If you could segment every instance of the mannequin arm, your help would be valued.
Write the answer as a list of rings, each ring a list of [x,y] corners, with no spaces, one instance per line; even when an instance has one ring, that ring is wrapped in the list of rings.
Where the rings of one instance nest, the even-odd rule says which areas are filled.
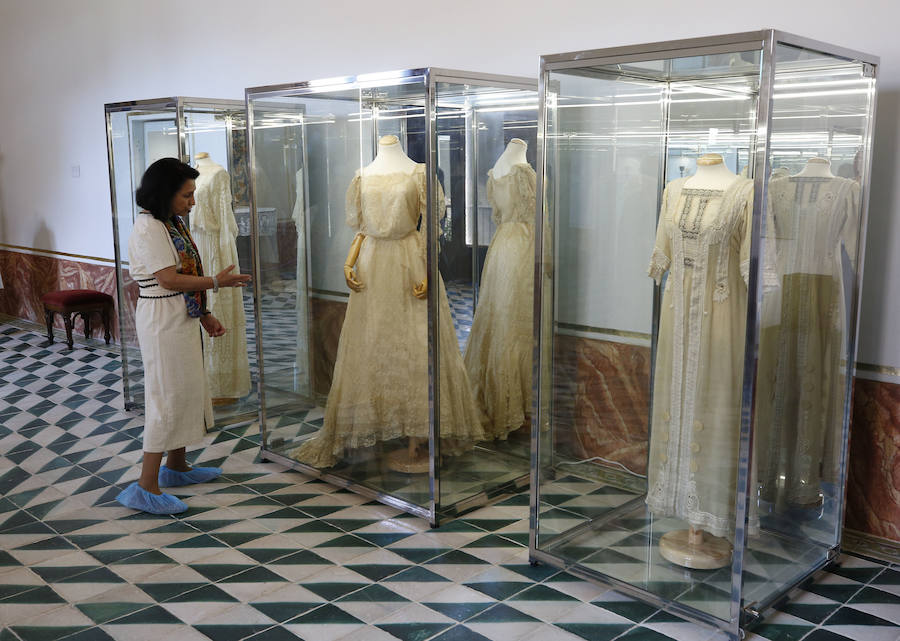
[[[428,280],[427,275],[421,283],[415,286],[413,292],[416,298],[422,300],[427,298],[428,284]]]
[[[350,289],[356,292],[360,292],[365,286],[358,279],[353,269],[359,255],[361,246],[365,236],[359,232],[355,237],[352,243],[344,266],[344,274],[347,285]]]

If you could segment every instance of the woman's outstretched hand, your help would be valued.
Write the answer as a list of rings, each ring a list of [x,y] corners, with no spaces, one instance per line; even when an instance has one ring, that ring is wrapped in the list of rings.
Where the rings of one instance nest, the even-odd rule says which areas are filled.
[[[251,281],[251,276],[239,273],[232,273],[236,266],[232,264],[224,269],[216,275],[219,287],[244,287]]]
[[[220,321],[211,314],[207,314],[203,316],[202,315],[200,321],[202,326],[210,337],[218,337],[223,336],[226,332],[226,328],[222,325]]]

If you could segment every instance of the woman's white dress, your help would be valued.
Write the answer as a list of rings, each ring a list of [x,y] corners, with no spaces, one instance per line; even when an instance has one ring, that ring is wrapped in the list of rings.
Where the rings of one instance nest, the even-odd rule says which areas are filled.
[[[488,249],[481,277],[480,294],[465,355],[466,368],[473,387],[475,398],[481,410],[484,428],[488,438],[505,440],[509,433],[520,428],[531,411],[535,243],[536,173],[527,162],[513,165],[509,173],[497,178],[489,170],[487,184],[487,199],[493,210],[492,219],[497,227]]]
[[[339,342],[332,385],[327,401],[323,427],[316,436],[291,453],[297,460],[318,468],[336,465],[345,451],[371,447],[382,442],[404,437],[429,438],[428,328],[427,301],[414,297],[413,290],[426,276],[425,244],[427,221],[425,165],[418,165],[412,174],[399,172],[367,176],[355,175],[347,192],[347,224],[365,236],[354,270],[364,288],[359,292],[351,291]],[[438,287],[440,364],[440,430],[442,454],[459,454],[485,438],[458,346],[443,280],[428,285]],[[439,194],[437,211],[444,214],[443,194]]]
[[[762,498],[775,504],[814,505],[820,501],[822,482],[837,482],[839,446],[845,401],[846,378],[841,366],[844,349],[846,303],[842,264],[844,251],[850,263],[855,263],[858,227],[859,184],[847,178],[794,176],[771,179],[768,189],[777,246],[777,265],[781,283],[778,322],[765,330],[760,342],[760,377],[766,377],[758,387],[759,478]]]
[[[196,180],[195,205],[189,217],[191,234],[199,251],[205,275],[215,275],[230,265],[235,265],[234,273],[240,272],[236,242],[238,230],[232,207],[231,180],[226,170],[218,165],[199,167],[200,175]],[[204,352],[210,391],[213,398],[243,398],[249,394],[251,387],[246,332],[246,321],[241,287],[207,291],[207,309],[220,321],[227,331],[224,336],[207,339]]]
[[[128,245],[130,274],[140,287],[135,316],[136,330],[144,367],[145,391],[145,421],[143,437],[143,451],[156,453],[176,449],[197,443],[204,437],[207,426],[213,426],[213,412],[204,367],[199,318],[188,317],[184,294],[163,288],[157,282],[154,273],[169,266],[180,267],[180,259],[164,224],[149,214],[142,212],[136,218]]]
[[[649,273],[658,283],[668,271],[662,299],[654,380],[647,503],[654,515],[676,517],[717,536],[726,536],[734,531],[747,303],[747,283],[749,278],[753,181],[739,177],[727,190],[688,189],[683,178],[666,185]]]

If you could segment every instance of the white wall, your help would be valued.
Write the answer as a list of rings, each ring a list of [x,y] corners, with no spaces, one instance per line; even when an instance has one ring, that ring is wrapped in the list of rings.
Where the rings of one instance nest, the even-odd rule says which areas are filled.
[[[699,0],[622,2],[574,0],[551,3],[516,0],[429,2],[402,0],[379,2],[284,0],[157,0],[151,4],[131,0],[0,0],[0,243],[100,257],[113,256],[102,104],[106,102],[177,95],[241,99],[244,87],[426,65],[535,76],[540,54],[758,29],[770,26],[882,56],[882,67],[859,361],[900,368],[900,333],[895,329],[900,313],[900,199],[898,147],[900,143],[900,4],[893,0],[763,0],[740,4]],[[80,165],[80,178],[72,178],[71,166]]]

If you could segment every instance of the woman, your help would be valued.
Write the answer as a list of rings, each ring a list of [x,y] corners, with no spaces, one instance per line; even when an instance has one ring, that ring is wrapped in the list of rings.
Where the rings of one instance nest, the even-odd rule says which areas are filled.
[[[145,421],[141,478],[119,494],[117,500],[127,507],[155,514],[169,514],[186,511],[187,505],[176,497],[161,492],[160,487],[177,486],[209,481],[219,476],[220,468],[193,468],[186,462],[185,447],[203,440],[207,426],[212,424],[212,408],[204,370],[200,326],[212,337],[222,336],[227,331],[206,308],[206,290],[224,287],[243,287],[250,280],[249,276],[232,273],[234,264],[212,277],[204,276],[199,254],[182,217],[187,216],[194,204],[196,170],[174,158],[163,158],[153,163],[144,174],[136,194],[137,204],[143,209],[136,218],[129,242],[130,274],[140,287],[135,320],[137,335],[144,363],[145,383]],[[164,452],[168,452],[166,464],[161,467]]]

